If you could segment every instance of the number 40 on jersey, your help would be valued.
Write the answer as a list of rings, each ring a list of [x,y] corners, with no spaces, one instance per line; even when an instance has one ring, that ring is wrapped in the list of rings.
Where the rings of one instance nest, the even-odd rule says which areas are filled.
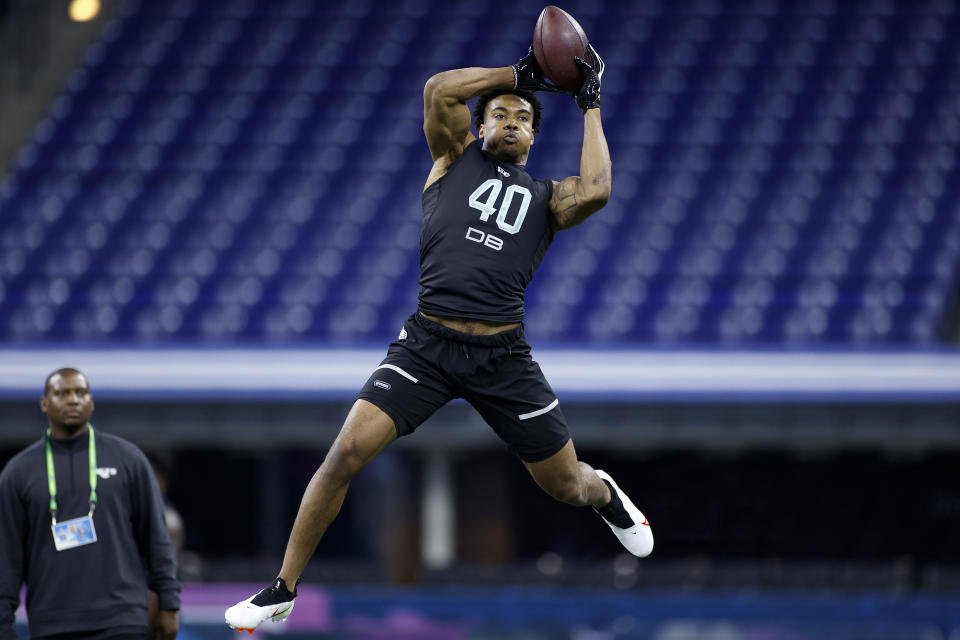
[[[502,180],[492,177],[479,185],[468,197],[469,206],[480,211],[480,220],[487,223],[495,213],[495,221],[499,229],[510,234],[518,233],[525,219],[532,197],[530,191],[524,186],[511,184],[504,191]],[[502,249],[503,240],[494,235],[469,226],[465,238],[498,251]],[[508,221],[516,195],[520,196],[519,204],[516,208],[516,215],[512,223]],[[499,198],[503,190],[503,198]]]

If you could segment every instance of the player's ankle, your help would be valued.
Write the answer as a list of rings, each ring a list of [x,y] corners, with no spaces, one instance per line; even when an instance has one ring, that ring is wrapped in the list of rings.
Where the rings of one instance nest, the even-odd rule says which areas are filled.
[[[296,577],[286,574],[281,571],[281,572],[277,574],[277,577],[273,579],[274,584],[276,584],[277,580],[283,580],[283,584],[287,587],[293,587],[292,591],[296,589],[298,584],[300,584],[300,576],[296,576]]]
[[[275,592],[279,596],[285,599],[291,599],[297,597],[297,585],[301,582],[299,578],[292,582],[288,582],[284,577],[278,576],[271,585],[270,590]]]
[[[607,486],[611,494],[611,498],[606,505],[599,507],[595,507],[594,510],[608,521],[621,528],[628,528],[634,524],[626,510],[622,502],[617,495],[612,486],[605,478],[603,481]]]
[[[593,506],[599,509],[610,506],[610,505],[614,498],[615,494],[611,486],[605,480],[601,479],[602,485],[606,488],[607,492],[607,496],[605,499],[601,499],[601,501]]]

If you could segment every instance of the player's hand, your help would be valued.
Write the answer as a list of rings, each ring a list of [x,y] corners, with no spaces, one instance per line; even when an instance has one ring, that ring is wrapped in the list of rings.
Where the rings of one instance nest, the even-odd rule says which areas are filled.
[[[574,60],[583,72],[585,77],[584,83],[574,97],[578,106],[585,115],[587,110],[600,107],[600,94],[602,75],[605,68],[605,64],[592,45],[588,45],[587,50],[590,61],[585,61],[577,56]]]
[[[174,640],[179,630],[179,617],[177,611],[169,610],[160,610],[158,613],[155,640]]]
[[[512,67],[514,75],[514,88],[519,90],[530,91],[545,91],[557,93],[564,93],[564,91],[554,85],[547,82],[542,71],[537,62],[531,45],[527,54],[516,63]]]

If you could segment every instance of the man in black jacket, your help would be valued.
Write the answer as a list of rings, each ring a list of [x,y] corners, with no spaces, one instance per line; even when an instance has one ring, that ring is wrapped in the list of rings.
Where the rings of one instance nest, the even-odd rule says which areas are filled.
[[[0,477],[0,640],[16,639],[12,628],[22,583],[27,587],[26,605],[32,638],[68,638],[91,640],[139,640],[147,637],[148,588],[157,593],[160,608],[157,635],[165,640],[172,640],[177,635],[180,585],[176,575],[175,552],[165,523],[159,490],[146,456],[136,447],[123,439],[93,429],[89,422],[94,406],[87,379],[79,370],[66,368],[49,374],[40,406],[50,425],[43,438],[9,460]]]

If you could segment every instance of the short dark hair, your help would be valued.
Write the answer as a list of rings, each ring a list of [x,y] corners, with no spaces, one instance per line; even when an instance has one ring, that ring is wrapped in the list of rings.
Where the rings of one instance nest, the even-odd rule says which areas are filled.
[[[473,113],[474,119],[474,124],[477,129],[483,124],[485,115],[485,110],[490,101],[497,97],[504,95],[515,95],[525,100],[530,103],[533,109],[533,116],[532,129],[535,134],[539,131],[543,107],[540,101],[533,92],[514,89],[506,89],[502,90],[495,90],[483,93],[479,97]]]
[[[50,389],[51,381],[54,377],[59,375],[63,376],[68,375],[81,375],[86,378],[85,374],[76,368],[68,367],[64,367],[51,372],[46,378],[44,386],[44,396],[46,396]]]

